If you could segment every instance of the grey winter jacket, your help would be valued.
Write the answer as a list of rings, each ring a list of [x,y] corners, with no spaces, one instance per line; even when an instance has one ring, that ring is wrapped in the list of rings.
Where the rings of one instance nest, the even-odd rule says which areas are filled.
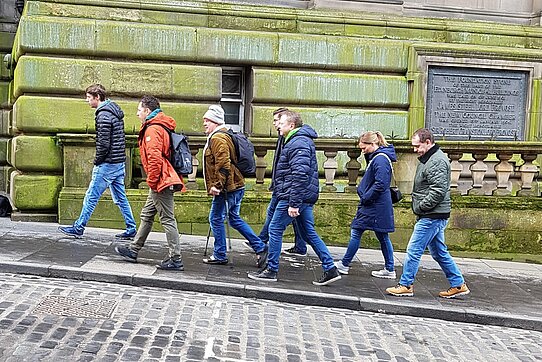
[[[125,145],[124,114],[120,107],[114,102],[107,100],[95,111],[96,145],[96,152],[94,164],[99,165],[103,163],[121,163],[126,161]]]
[[[449,218],[451,209],[450,188],[450,182],[451,172],[450,163],[447,157],[437,145],[435,145],[419,158],[419,163],[416,170],[412,194],[412,206],[414,214],[421,218],[444,219]]]

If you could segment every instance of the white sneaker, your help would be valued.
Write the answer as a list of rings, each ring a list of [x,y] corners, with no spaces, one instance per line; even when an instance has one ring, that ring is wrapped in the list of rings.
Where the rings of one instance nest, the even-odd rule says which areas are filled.
[[[347,275],[349,274],[349,271],[350,267],[344,266],[342,262],[343,261],[338,261],[334,262],[335,267],[336,267],[340,274]]]
[[[385,269],[381,269],[383,270],[374,271],[370,272],[373,277],[389,279],[396,279],[396,272],[394,271],[389,271]]]

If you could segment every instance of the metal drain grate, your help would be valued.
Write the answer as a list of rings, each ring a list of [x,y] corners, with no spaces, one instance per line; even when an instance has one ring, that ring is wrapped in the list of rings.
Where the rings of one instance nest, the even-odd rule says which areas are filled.
[[[59,296],[46,296],[38,305],[33,312],[37,314],[52,314],[62,316],[67,316],[87,318],[109,318],[112,314],[117,304],[116,301],[87,298],[79,298]]]

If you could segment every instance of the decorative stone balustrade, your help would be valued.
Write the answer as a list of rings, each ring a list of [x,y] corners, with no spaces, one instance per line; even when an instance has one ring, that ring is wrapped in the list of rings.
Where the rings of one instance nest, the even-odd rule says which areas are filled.
[[[515,196],[539,196],[538,179],[540,167],[536,160],[542,153],[542,143],[524,142],[479,142],[463,141],[459,142],[439,141],[439,145],[447,153],[451,163],[451,192],[456,195]],[[355,139],[330,139],[322,138],[316,140],[316,149],[326,157],[321,166],[324,178],[322,192],[337,192],[337,179],[347,180],[347,186],[340,189],[347,193],[355,193],[361,172],[366,165]],[[92,135],[59,134],[59,139],[64,148],[64,164],[65,186],[71,187],[76,186],[87,187],[90,176],[94,143]],[[394,164],[395,181],[403,193],[410,194],[417,159],[408,140],[393,141],[398,157],[398,162]],[[264,185],[266,173],[271,168],[269,151],[275,151],[276,138],[251,138],[255,148],[256,162],[256,175],[254,191],[266,191]],[[194,172],[188,176],[187,189],[198,190],[197,178],[201,176],[201,156],[206,140],[205,135],[189,136],[189,142],[193,156]],[[130,185],[133,172],[138,167],[135,149],[137,145],[136,136],[127,136],[127,157],[133,168],[127,170],[127,184]],[[339,167],[338,153],[346,155],[349,160]],[[339,173],[338,169],[345,170]]]

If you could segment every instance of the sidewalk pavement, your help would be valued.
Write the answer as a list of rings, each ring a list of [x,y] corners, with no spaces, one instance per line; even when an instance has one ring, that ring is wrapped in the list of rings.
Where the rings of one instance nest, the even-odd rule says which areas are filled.
[[[322,270],[318,259],[312,251],[305,257],[281,256],[279,282],[253,281],[247,277],[247,272],[256,270],[254,253],[245,247],[242,240],[232,240],[232,249],[229,253],[230,264],[224,265],[205,265],[202,261],[206,238],[201,236],[181,235],[182,252],[185,271],[179,272],[157,270],[154,266],[167,255],[167,246],[164,233],[151,233],[146,245],[139,254],[138,263],[129,263],[118,257],[114,250],[116,243],[114,236],[119,230],[87,228],[82,239],[68,237],[57,231],[58,223],[13,222],[7,218],[0,218],[0,272],[116,283],[137,286],[146,286],[281,301],[299,304],[341,308],[394,315],[406,315],[441,319],[451,321],[503,326],[542,331],[542,265],[490,260],[455,258],[471,291],[469,295],[450,300],[438,298],[438,292],[447,289],[449,285],[438,265],[428,255],[424,255],[414,288],[414,297],[395,297],[385,294],[385,288],[396,284],[398,280],[371,278],[370,271],[383,268],[382,254],[377,250],[360,250],[350,269],[350,273],[337,282],[321,288],[310,283],[322,274]],[[344,254],[345,247],[329,247],[336,261]],[[398,279],[402,270],[403,253],[395,252]],[[211,237],[209,252],[213,252]]]

